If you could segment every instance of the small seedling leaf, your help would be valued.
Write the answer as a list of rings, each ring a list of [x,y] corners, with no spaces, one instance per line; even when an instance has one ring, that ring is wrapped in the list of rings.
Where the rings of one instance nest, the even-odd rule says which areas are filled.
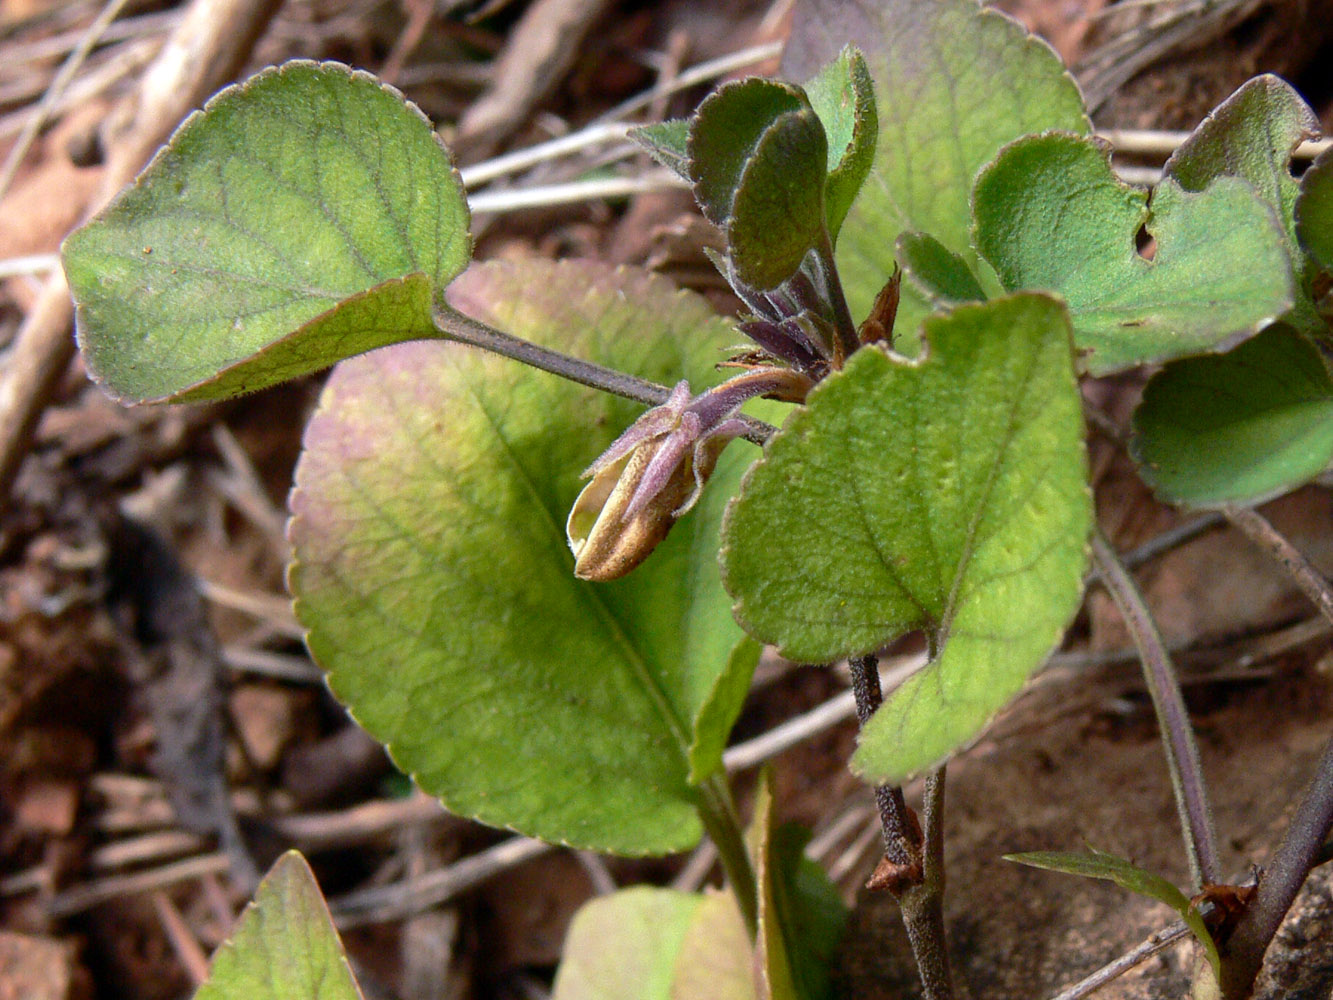
[[[686,119],[674,119],[632,129],[628,133],[629,138],[644,148],[654,160],[671,170],[684,180],[690,181],[688,143],[690,122]]]
[[[816,113],[808,108],[778,116],[759,138],[738,182],[725,230],[735,274],[748,286],[758,289],[774,289],[797,271],[808,252],[823,241],[825,230],[823,189],[826,173],[826,138]]]
[[[1216,946],[1200,914],[1178,888],[1163,877],[1144,870],[1126,859],[1093,849],[1090,853],[1044,851],[1004,855],[1006,860],[1041,869],[1110,881],[1127,890],[1165,903],[1180,916],[1203,947],[1214,974],[1220,976],[1220,963]]]
[[[1320,271],[1333,274],[1333,148],[1320,154],[1302,177],[1299,194],[1294,208],[1296,232],[1301,246]]]
[[[897,255],[907,279],[934,307],[950,307],[968,302],[983,301],[987,297],[977,279],[963,258],[949,250],[933,237],[923,233],[903,233],[897,239]]]
[[[723,575],[746,631],[798,661],[819,663],[873,651],[911,629],[928,630],[940,652],[928,668],[895,692],[865,728],[853,766],[871,780],[896,781],[936,763],[971,738],[1018,689],[1058,640],[1079,602],[1091,514],[1078,394],[1073,374],[1068,322],[1060,304],[1044,296],[1023,295],[967,306],[927,321],[925,359],[912,363],[871,348],[855,353],[841,373],[828,377],[768,444],[729,512],[724,534]]]
[[[1235,178],[1220,177],[1201,193],[1187,192],[1169,178],[1156,189],[1149,208],[1147,194],[1120,182],[1112,172],[1107,149],[1080,136],[1055,133],[1022,138],[1009,146],[978,177],[975,196],[977,246],[1009,290],[1036,289],[1058,292],[1068,303],[1077,343],[1089,372],[1103,374],[1144,363],[1225,349],[1250,336],[1288,310],[1294,301],[1292,274],[1279,219],[1247,183]],[[1151,262],[1135,252],[1135,238],[1144,225],[1157,244]]]
[[[112,394],[129,401],[216,399],[252,391],[388,343],[434,335],[431,304],[470,258],[469,211],[450,157],[422,113],[372,76],[334,63],[291,62],[221,92],[182,125],[137,181],[63,245],[63,260],[76,303],[79,340],[90,371]]]
[[[230,938],[214,954],[208,979],[197,991],[193,1000],[363,1000],[320,890],[305,860],[295,851],[282,855],[261,883],[254,898],[241,915]]]
[[[693,847],[701,832],[691,777],[715,763],[739,705],[737,676],[718,676],[751,665],[729,655],[740,638],[719,580],[715,551],[722,510],[755,450],[742,440],[729,446],[697,506],[638,571],[612,584],[576,580],[563,526],[586,467],[643,410],[640,406],[459,345],[421,341],[353,359],[334,371],[306,435],[292,502],[295,562],[290,579],[311,648],[338,697],[420,785],[456,812],[550,840],[633,855]],[[669,385],[686,376],[699,389],[718,377],[712,366],[736,333],[702,298],[677,291],[661,278],[584,263],[527,262],[476,266],[450,287],[451,305],[499,328]]]
[[[689,175],[693,182],[695,196],[705,216],[716,225],[725,227],[732,213],[732,205],[743,174],[763,136],[778,118],[788,114],[809,110],[809,103],[802,91],[789,85],[765,79],[750,78],[723,85],[701,104],[692,120],[688,141]]]
[[[698,894],[640,886],[594,898],[580,908],[570,923],[553,987],[552,1000],[676,1000],[673,981],[683,942],[706,900]]]
[[[970,242],[970,193],[975,173],[1007,143],[1023,135],[1053,128],[1084,132],[1091,131],[1077,87],[1049,46],[994,9],[983,9],[973,0],[886,0],[806,0],[797,6],[791,38],[784,55],[783,72],[789,79],[808,79],[850,43],[860,47],[873,82],[878,126],[874,163],[842,226],[836,259],[854,317],[865,317],[894,266],[894,239],[902,231],[928,232],[973,267],[978,263]],[[929,307],[915,290],[905,287],[898,327],[912,336]]]
[[[1323,327],[1313,309],[1305,276],[1305,261],[1295,233],[1294,206],[1299,188],[1290,171],[1291,156],[1301,142],[1319,135],[1319,119],[1294,88],[1275,75],[1267,74],[1249,80],[1209,115],[1168,160],[1163,171],[1187,191],[1201,192],[1220,177],[1235,177],[1247,182],[1282,221],[1293,274],[1302,290],[1290,321],[1309,332]]]
[[[1200,507],[1259,502],[1298,487],[1324,471],[1333,459],[1333,382],[1318,348],[1293,328],[1277,324],[1226,354],[1186,359],[1169,364],[1150,380],[1135,415],[1132,451],[1144,479],[1167,501]]]
[[[757,966],[763,1000],[823,1000],[829,996],[828,969],[846,922],[846,911],[836,890],[821,867],[803,855],[809,833],[794,825],[775,826],[771,772],[764,770],[758,787],[748,839],[759,889]]]
[[[822,122],[828,141],[828,174],[825,186],[825,200],[828,233],[834,240],[873,163],[878,132],[878,124],[872,80],[863,55],[855,47],[849,46],[803,85],[815,113]]]

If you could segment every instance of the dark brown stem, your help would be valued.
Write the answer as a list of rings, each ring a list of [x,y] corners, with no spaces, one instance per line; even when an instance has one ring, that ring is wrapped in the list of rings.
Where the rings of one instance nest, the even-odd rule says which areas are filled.
[[[900,786],[880,785],[874,791],[879,810],[886,858],[898,875],[882,883],[897,898],[927,1000],[955,1000],[948,955],[942,905],[945,882],[942,845],[942,822],[944,795],[944,768],[927,778],[924,805],[925,833],[905,803]],[[868,655],[849,659],[858,720],[862,728],[882,702],[877,656]]]
[[[1098,528],[1092,538],[1093,562],[1102,580],[1116,603],[1141,657],[1146,683],[1156,711],[1181,822],[1194,888],[1198,892],[1205,883],[1217,882],[1218,867],[1216,843],[1200,759],[1179,682],[1164,643],[1141,593],[1103,533]]]

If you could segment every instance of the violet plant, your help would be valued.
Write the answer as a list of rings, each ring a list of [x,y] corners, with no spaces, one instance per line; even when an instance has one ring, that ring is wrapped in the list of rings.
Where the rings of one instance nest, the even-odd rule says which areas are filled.
[[[333,692],[418,784],[458,813],[559,843],[630,855],[680,852],[711,836],[729,879],[727,895],[634,889],[591,902],[572,928],[555,997],[821,997],[843,914],[826,878],[802,857],[800,834],[774,825],[766,782],[747,830],[738,815],[721,757],[763,642],[798,662],[850,662],[862,731],[851,767],[877,790],[886,856],[875,880],[898,898],[928,998],[955,997],[942,919],[944,766],[1017,693],[1059,641],[1081,601],[1090,552],[1140,641],[1176,787],[1196,895],[1221,882],[1206,798],[1177,682],[1131,579],[1094,528],[1078,379],[1163,362],[1136,417],[1135,453],[1150,484],[1179,503],[1247,505],[1311,479],[1333,459],[1332,383],[1318,346],[1332,313],[1333,165],[1326,156],[1296,182],[1288,159],[1314,121],[1298,95],[1275,77],[1251,82],[1201,126],[1150,193],[1120,183],[1058,58],[1011,21],[968,0],[803,0],[783,68],[803,85],[751,79],[721,87],[689,119],[642,127],[636,141],[690,183],[702,212],[726,237],[716,263],[747,309],[736,322],[650,273],[580,261],[485,262],[471,266],[467,201],[447,152],[421,113],[373,77],[335,64],[289,63],[222,92],[185,123],[136,183],[63,247],[91,375],[129,403],[230,398],[338,363],[307,430],[291,502],[295,608]],[[291,857],[279,863],[200,996],[273,996],[356,995],[308,873]],[[1312,792],[1288,838],[1285,887],[1218,924],[1181,890],[1108,855],[1042,854],[1017,860],[1114,880],[1176,906],[1202,944],[1196,996],[1246,997],[1264,949],[1328,828],[1328,790]],[[912,630],[926,635],[928,666],[882,696],[875,653]],[[923,815],[907,807],[902,785],[927,774]],[[1200,384],[1242,398],[1240,406],[1199,403]],[[1135,251],[1143,227],[1157,242],[1151,262]],[[1260,446],[1280,427],[1284,448]]]

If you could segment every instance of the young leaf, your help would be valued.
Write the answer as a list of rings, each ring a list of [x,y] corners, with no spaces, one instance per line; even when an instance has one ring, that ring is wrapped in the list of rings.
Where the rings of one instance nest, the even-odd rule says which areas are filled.
[[[1296,238],[1293,211],[1299,187],[1290,172],[1291,155],[1301,142],[1319,135],[1319,119],[1292,86],[1276,76],[1267,74],[1249,80],[1209,115],[1168,160],[1163,171],[1188,192],[1202,192],[1219,177],[1236,177],[1247,182],[1282,222],[1286,236],[1285,245],[1299,286],[1305,274],[1304,259]],[[1298,299],[1294,318],[1303,330],[1318,330],[1321,326],[1306,290]]]
[[[1204,507],[1236,503],[1256,503],[1304,484],[1327,468],[1333,459],[1333,383],[1320,352],[1308,339],[1290,327],[1278,323],[1226,354],[1186,359],[1168,365],[1149,382],[1134,417],[1135,436],[1130,447],[1145,481],[1167,501]]]
[[[716,759],[739,706],[738,681],[719,674],[748,664],[728,657],[740,636],[717,578],[716,547],[721,511],[754,451],[741,441],[725,452],[699,503],[641,569],[614,584],[590,584],[575,579],[563,527],[583,470],[640,411],[636,405],[458,345],[416,343],[354,359],[335,371],[307,431],[292,502],[296,609],[334,692],[421,786],[458,813],[548,839],[633,855],[689,848],[701,834],[691,779]],[[669,384],[686,376],[701,388],[735,331],[702,300],[647,274],[573,262],[532,261],[475,267],[451,286],[452,305],[512,333]]]
[[[835,241],[848,210],[855,199],[873,163],[878,132],[878,125],[872,81],[863,55],[850,45],[805,84],[803,89],[822,124],[828,140],[828,173],[824,192],[828,232]]]
[[[261,883],[254,898],[241,915],[230,938],[214,954],[208,979],[196,993],[194,1000],[359,1000],[363,998],[349,967],[320,890],[305,860],[293,850],[281,856]]]
[[[676,964],[686,934],[705,899],[698,894],[641,886],[594,898],[580,908],[570,924],[553,988],[552,1000],[672,1000]]]
[[[1296,232],[1301,246],[1320,270],[1327,273],[1333,273],[1333,150],[1325,150],[1306,171],[1301,180],[1300,189],[1294,210]]]
[[[809,833],[791,824],[775,828],[771,772],[765,770],[758,786],[752,821],[748,836],[759,888],[759,920],[756,964],[764,1000],[824,1000],[829,994],[828,967],[844,928],[847,914],[836,889],[820,866],[803,855]]]
[[[702,103],[692,123],[688,142],[690,175],[693,180],[695,196],[707,218],[724,229],[736,274],[745,284],[758,289],[774,288],[795,272],[810,249],[821,242],[825,226],[823,194],[827,168],[828,149],[823,127],[800,89],[776,82],[753,78],[724,86]]]
[[[1219,178],[1202,193],[1188,193],[1168,178],[1154,192],[1150,208],[1146,194],[1120,182],[1112,172],[1107,149],[1079,136],[1054,133],[1023,138],[1010,145],[978,176],[974,198],[977,248],[992,264],[1006,288],[1056,291],[1066,299],[1088,371],[1101,375],[1139,364],[1224,349],[1252,335],[1291,307],[1294,293],[1291,270],[1279,221],[1248,184],[1235,178]],[[1151,262],[1135,252],[1136,235],[1144,224],[1158,242]]]
[[[1122,888],[1167,904],[1179,915],[1202,946],[1215,976],[1220,974],[1220,961],[1215,943],[1198,911],[1177,887],[1162,877],[1146,871],[1125,859],[1095,849],[1088,853],[1043,851],[1004,855],[1006,860],[1046,870],[1112,881]]]
[[[862,50],[873,83],[879,129],[873,165],[842,227],[838,244],[838,265],[854,317],[865,317],[894,265],[894,240],[904,230],[927,232],[975,268],[976,256],[970,245],[970,194],[975,173],[1005,144],[1025,134],[1052,128],[1090,132],[1079,91],[1052,50],[1006,16],[969,0],[801,0],[783,62],[783,74],[797,80],[809,78],[851,42]],[[912,333],[929,308],[918,294],[905,287],[898,328]]]
[[[985,301],[986,295],[977,279],[964,260],[927,234],[917,233],[901,233],[897,241],[897,255],[906,277],[933,307],[950,307],[968,302]]]
[[[685,119],[674,119],[631,129],[628,134],[629,138],[644,148],[654,160],[671,170],[684,180],[691,181],[687,148],[690,122]]]
[[[721,769],[723,754],[733,723],[740,713],[750,688],[754,673],[762,653],[762,647],[747,635],[742,635],[728,658],[727,668],[719,673],[699,712],[695,727],[695,740],[690,750],[690,781],[697,785]]]
[[[1079,602],[1091,516],[1079,397],[1073,376],[1068,323],[1061,305],[1042,295],[1021,295],[966,307],[926,322],[926,357],[914,364],[869,348],[854,354],[842,372],[826,378],[769,442],[727,515],[722,556],[724,582],[736,600],[735,613],[748,632],[799,662],[826,662],[874,650],[909,630],[926,629],[938,653],[930,666],[891,696],[863,732],[854,766],[871,780],[895,781],[931,766],[971,738],[1020,687],[1057,641]]]
[[[63,260],[77,307],[78,337],[91,374],[116,397],[136,401],[216,399],[253,391],[385,344],[435,335],[431,305],[470,258],[468,206],[448,153],[421,112],[370,75],[333,63],[291,62],[221,92],[182,125],[137,181],[63,245]]]

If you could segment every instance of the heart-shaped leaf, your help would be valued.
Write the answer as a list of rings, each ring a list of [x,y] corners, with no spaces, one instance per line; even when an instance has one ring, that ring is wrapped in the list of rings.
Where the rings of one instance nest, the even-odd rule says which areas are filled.
[[[824,190],[829,152],[823,126],[800,88],[754,77],[722,87],[701,104],[692,123],[688,142],[689,170],[697,200],[706,217],[725,230],[732,265],[741,281],[756,289],[774,288],[795,273],[809,250],[823,242],[825,233]]]
[[[782,69],[789,79],[806,80],[850,43],[860,47],[874,83],[878,135],[873,165],[841,229],[837,249],[838,266],[854,317],[865,317],[894,266],[894,239],[903,231],[927,232],[973,267],[978,263],[970,242],[970,195],[975,174],[1005,144],[1023,135],[1052,128],[1084,132],[1090,129],[1078,89],[1052,50],[1005,15],[970,0],[800,0]],[[917,292],[905,288],[898,327],[912,335],[929,308]]]
[[[1147,194],[1120,182],[1113,174],[1107,148],[1079,136],[1056,133],[1023,138],[1008,146],[978,177],[974,199],[977,245],[1007,288],[1057,291],[1068,303],[1077,344],[1091,373],[1103,374],[1145,363],[1227,348],[1253,334],[1292,306],[1294,292],[1284,233],[1276,216],[1247,183],[1234,178],[1219,178],[1202,193],[1186,192],[1169,178],[1154,191],[1150,209]],[[1136,253],[1136,237],[1144,225],[1158,243],[1151,262]]]
[[[742,441],[728,448],[697,506],[640,569],[614,584],[590,584],[575,579],[563,526],[584,469],[637,414],[636,405],[458,345],[418,342],[354,359],[335,370],[308,430],[292,502],[295,555],[291,581],[314,656],[329,672],[330,686],[371,734],[387,744],[400,766],[453,811],[551,840],[634,855],[692,847],[701,833],[692,781],[714,773],[747,683],[725,671],[752,669],[753,657],[729,655],[740,637],[718,579],[716,547],[722,508],[754,452]],[[583,263],[526,262],[475,267],[451,286],[452,306],[512,333],[669,384],[688,376],[701,389],[735,331],[697,296],[678,292],[660,278]]]
[[[1127,860],[1105,852],[1094,850],[1089,853],[1042,851],[1004,855],[1006,860],[1041,869],[1110,881],[1127,890],[1167,904],[1179,915],[1202,946],[1215,976],[1220,976],[1220,961],[1216,945],[1198,911],[1177,887],[1162,877],[1141,868]]]
[[[854,764],[871,780],[896,780],[930,766],[968,740],[1021,686],[1058,639],[1079,602],[1091,518],[1079,396],[1073,375],[1068,322],[1061,305],[1044,296],[1024,295],[968,306],[926,322],[926,357],[914,364],[869,347],[854,354],[842,372],[824,380],[770,441],[728,514],[723,547],[724,583],[736,599],[735,614],[750,633],[795,660],[818,663],[872,651],[909,630],[926,629],[938,654],[927,669],[895,692],[865,728]]]
[[[361,1000],[362,995],[351,972],[319,887],[304,859],[294,851],[281,856],[261,883],[253,900],[242,913],[231,936],[214,954],[208,979],[196,992],[194,1000]]]
[[[1301,246],[1321,272],[1333,273],[1333,149],[1322,152],[1303,175],[1294,211],[1296,232]]]
[[[1168,365],[1150,380],[1134,417],[1135,434],[1131,448],[1143,477],[1165,500],[1199,507],[1258,502],[1298,487],[1324,471],[1333,459],[1333,383],[1319,349],[1297,331],[1279,323],[1226,354],[1186,359]]]
[[[571,922],[553,987],[552,1000],[672,1000],[678,996],[673,985],[684,940],[706,900],[694,893],[639,886],[592,899],[581,907]],[[723,995],[724,1000],[746,1000]],[[689,1000],[705,1000],[701,994]]]
[[[1163,171],[1187,191],[1202,192],[1219,177],[1235,177],[1247,182],[1282,221],[1286,236],[1285,244],[1297,286],[1302,290],[1289,321],[1309,332],[1322,327],[1310,299],[1304,259],[1295,234],[1294,207],[1299,187],[1290,172],[1291,157],[1298,144],[1319,134],[1319,119],[1292,86],[1274,75],[1266,74],[1250,80],[1211,113],[1168,160]]]
[[[830,237],[835,240],[845,217],[873,163],[878,130],[873,84],[864,57],[857,48],[849,46],[805,84],[803,88],[826,133],[828,144],[828,174],[825,186],[825,203]]]
[[[252,391],[388,343],[436,335],[431,306],[471,256],[466,200],[448,154],[422,112],[369,75],[334,63],[291,62],[221,92],[182,125],[137,181],[63,245],[63,260],[76,303],[79,340],[90,371],[112,394],[129,401],[217,399]]]

